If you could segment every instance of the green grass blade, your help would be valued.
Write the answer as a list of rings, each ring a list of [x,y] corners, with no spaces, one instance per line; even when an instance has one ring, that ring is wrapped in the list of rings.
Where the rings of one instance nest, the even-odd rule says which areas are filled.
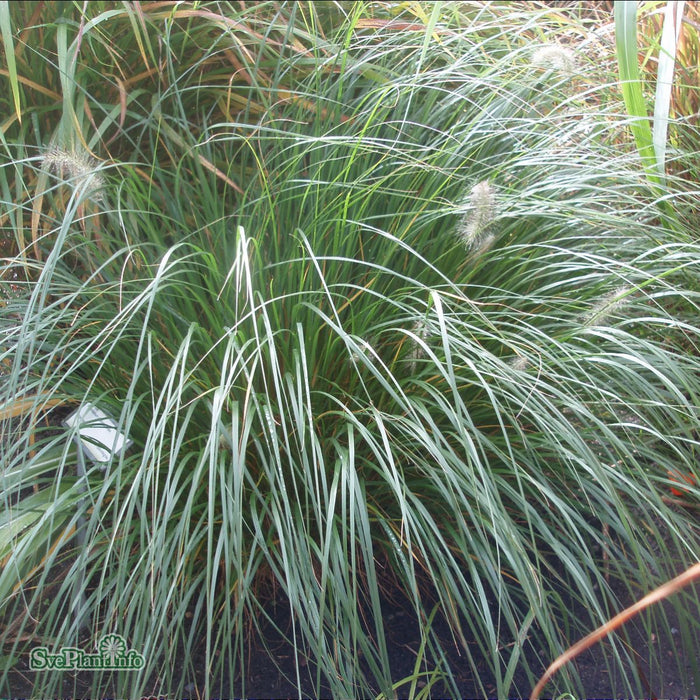
[[[12,95],[17,119],[21,124],[22,118],[22,114],[20,93],[17,69],[15,57],[13,34],[8,0],[0,0],[0,31],[2,36],[4,52],[6,61]]]
[[[614,5],[615,35],[620,83],[627,112],[631,119],[629,126],[634,138],[638,151],[650,180],[659,184],[657,157],[654,151],[654,144],[639,72],[637,44],[637,3],[623,0],[616,0]]]

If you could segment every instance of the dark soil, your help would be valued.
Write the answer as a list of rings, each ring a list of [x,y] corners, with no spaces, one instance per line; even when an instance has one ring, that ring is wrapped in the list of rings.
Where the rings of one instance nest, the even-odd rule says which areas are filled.
[[[613,663],[612,641],[608,639],[578,657],[574,663],[580,678],[576,691],[582,697],[647,697],[651,698],[694,697],[700,685],[699,655],[696,649],[683,640],[676,612],[669,603],[665,603],[665,631],[651,635],[633,620],[624,627],[615,643],[628,650],[629,658],[625,674],[630,684]],[[252,642],[249,656],[251,660],[242,686],[240,677],[235,679],[236,695],[254,698],[298,697],[294,651],[279,630],[290,631],[291,623],[283,601],[270,600],[267,611],[272,620],[262,628],[266,644]],[[417,620],[398,592],[391,600],[386,599],[383,606],[393,677],[397,681],[412,674],[420,641]],[[436,620],[434,625],[446,647],[460,697],[469,698],[497,697],[497,689],[484,661],[479,678],[474,677],[467,662],[453,643],[447,625]],[[202,697],[205,683],[204,659],[185,659],[181,653],[175,653],[171,662],[174,669],[184,674],[186,697]],[[25,659],[14,662],[8,685],[0,688],[0,696],[33,697],[32,675]],[[89,697],[92,679],[89,671],[72,674],[64,673],[63,697]],[[303,697],[316,697],[314,690],[315,669],[309,662],[299,660]],[[551,659],[545,659],[541,651],[531,648],[526,658],[533,678],[539,677]],[[528,697],[535,682],[522,670],[516,673],[513,696]],[[437,685],[430,688],[430,698],[454,697],[446,686]],[[215,696],[226,697],[230,678],[223,678],[213,685]],[[155,678],[149,691],[165,692]],[[82,648],[90,650],[93,641],[87,633]],[[115,694],[112,688],[105,688],[102,697],[111,697]],[[406,697],[409,685],[399,691],[399,697]],[[183,669],[196,668],[193,676]],[[320,697],[331,697],[327,688]],[[418,681],[417,691],[426,683]],[[477,653],[475,644],[472,653]]]

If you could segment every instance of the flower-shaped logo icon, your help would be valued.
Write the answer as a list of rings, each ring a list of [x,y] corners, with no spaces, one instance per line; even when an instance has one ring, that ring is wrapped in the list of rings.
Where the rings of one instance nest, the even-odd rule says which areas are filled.
[[[99,643],[98,648],[100,653],[105,659],[109,666],[114,666],[116,658],[119,658],[124,656],[126,652],[126,644],[123,638],[117,634],[109,634],[104,636],[103,636]]]

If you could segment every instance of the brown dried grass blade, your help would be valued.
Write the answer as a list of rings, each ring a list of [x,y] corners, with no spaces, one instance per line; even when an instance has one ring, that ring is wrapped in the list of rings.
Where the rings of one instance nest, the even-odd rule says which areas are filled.
[[[665,599],[691,583],[700,577],[700,562],[691,567],[681,574],[653,591],[586,636],[563,653],[549,666],[534,688],[530,696],[530,700],[538,700],[546,684],[560,668],[590,647],[612,633],[637,614],[648,607]]]

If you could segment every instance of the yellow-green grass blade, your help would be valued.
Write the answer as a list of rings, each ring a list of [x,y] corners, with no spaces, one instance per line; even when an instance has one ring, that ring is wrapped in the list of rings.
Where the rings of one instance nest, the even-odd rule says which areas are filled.
[[[11,19],[8,0],[3,0],[0,4],[0,32],[1,32],[11,90],[17,118],[21,124],[21,103],[18,77],[14,49],[14,44]]]

